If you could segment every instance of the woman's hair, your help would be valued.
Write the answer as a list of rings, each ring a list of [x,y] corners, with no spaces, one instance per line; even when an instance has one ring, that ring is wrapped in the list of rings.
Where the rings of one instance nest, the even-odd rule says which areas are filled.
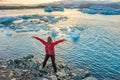
[[[48,35],[47,41],[52,41],[52,38],[49,36]]]

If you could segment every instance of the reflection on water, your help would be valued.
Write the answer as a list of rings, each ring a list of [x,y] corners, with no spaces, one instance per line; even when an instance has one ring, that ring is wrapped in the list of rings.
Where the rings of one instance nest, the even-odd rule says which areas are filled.
[[[65,59],[69,62],[75,66],[72,67],[79,68],[89,69],[91,73],[93,75],[101,80],[103,80],[103,78],[107,78],[119,80],[120,79],[119,75],[120,75],[120,35],[120,25],[119,21],[120,17],[119,15],[110,16],[100,15],[94,15],[84,14],[76,10],[65,10],[65,12],[58,12],[46,13],[42,11],[44,10],[38,9],[25,9],[23,10],[1,10],[0,16],[12,16],[25,15],[29,14],[29,15],[33,14],[48,15],[53,15],[57,17],[60,16],[66,16],[69,18],[68,19],[64,21],[60,21],[55,24],[47,24],[45,25],[50,26],[50,29],[45,31],[43,30],[36,32],[29,32],[13,33],[11,37],[7,36],[5,36],[1,31],[0,34],[0,59],[7,59],[14,58],[30,54],[34,54],[37,58],[39,58],[43,57],[44,53],[44,48],[42,44],[35,40],[31,38],[32,35],[39,36],[44,39],[49,35],[50,35],[51,30],[54,29],[58,32],[58,36],[53,40],[56,40],[62,38],[67,38],[68,41],[57,46],[56,47],[56,51],[57,57],[61,57]],[[79,35],[80,32],[80,39],[79,37],[77,41],[74,41],[74,40],[70,38],[73,37],[77,35]],[[36,23],[32,26],[37,25]],[[12,12],[11,13],[11,14],[8,13]],[[75,30],[76,32],[73,31]]]

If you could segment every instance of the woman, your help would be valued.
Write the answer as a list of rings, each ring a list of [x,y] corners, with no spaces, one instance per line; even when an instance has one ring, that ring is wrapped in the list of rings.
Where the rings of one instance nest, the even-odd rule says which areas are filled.
[[[57,69],[55,61],[55,52],[54,48],[56,44],[57,46],[57,44],[67,40],[63,39],[53,42],[51,37],[50,36],[46,39],[48,40],[46,41],[38,37],[32,36],[32,38],[34,38],[38,40],[45,46],[45,50],[46,54],[45,59],[44,59],[42,68],[44,68],[47,62],[47,61],[49,58],[50,57],[52,61],[52,65],[55,73],[57,72]]]

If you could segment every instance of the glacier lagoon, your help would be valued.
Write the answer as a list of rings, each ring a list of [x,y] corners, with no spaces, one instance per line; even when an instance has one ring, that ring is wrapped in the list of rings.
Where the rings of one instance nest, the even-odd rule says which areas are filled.
[[[120,23],[119,18],[120,20],[120,15],[105,15],[95,14],[97,15],[89,14],[85,14],[75,9],[67,9],[66,8],[64,12],[54,12],[48,13],[41,9],[23,9],[19,10],[0,10],[0,60],[12,59],[30,54],[34,54],[38,59],[42,57],[44,57],[45,53],[44,51],[44,47],[40,42],[35,40],[30,37],[33,36],[38,36],[46,40],[47,36],[52,36],[54,40],[60,39],[63,38],[67,39],[67,42],[60,44],[56,46],[56,57],[60,57],[66,60],[71,64],[72,64],[75,69],[80,68],[86,69],[90,71],[91,74],[100,80],[106,79],[110,80],[108,79],[114,80],[112,79],[119,80],[120,78],[120,27]]]

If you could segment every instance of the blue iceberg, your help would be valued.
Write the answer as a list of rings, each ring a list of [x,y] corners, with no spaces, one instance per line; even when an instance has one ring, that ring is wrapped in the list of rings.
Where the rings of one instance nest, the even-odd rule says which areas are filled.
[[[0,27],[5,27],[5,25],[4,24],[0,24]]]
[[[80,38],[80,32],[76,30],[77,31],[70,32],[65,33],[75,42],[77,42]]]
[[[94,14],[98,14],[111,15],[120,15],[120,9],[116,9],[106,6],[96,5],[92,5],[92,6],[88,8],[84,8],[81,10],[80,11],[84,12],[82,13]]]
[[[50,6],[46,7],[44,9],[45,12],[52,12],[53,10],[54,9]]]
[[[64,7],[63,6],[54,8],[55,7],[47,6],[49,7],[45,7],[44,10],[45,12],[49,12],[58,11],[64,11]]]
[[[57,35],[58,37],[58,33],[54,28],[51,32],[51,36],[55,38]]]
[[[10,23],[14,21],[19,19],[16,17],[1,17],[0,20],[0,24],[4,23],[2,24],[7,23],[5,24]]]

